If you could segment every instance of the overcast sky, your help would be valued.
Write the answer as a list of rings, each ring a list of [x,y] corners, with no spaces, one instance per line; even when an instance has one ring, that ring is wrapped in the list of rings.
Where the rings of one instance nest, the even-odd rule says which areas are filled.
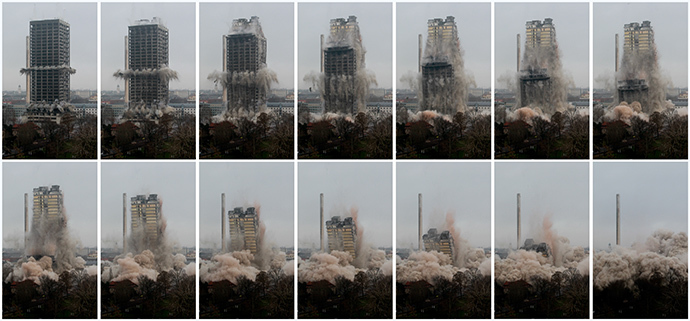
[[[544,216],[550,215],[553,226],[552,230],[561,236],[567,237],[572,245],[587,247],[589,243],[589,163],[571,163],[563,162],[555,163],[539,162],[535,163],[515,162],[496,162],[495,167],[495,224],[496,248],[505,248],[512,244],[514,249],[517,237],[516,233],[517,193],[521,193],[521,242],[528,238],[533,238],[542,226]]]
[[[490,3],[486,3],[398,3],[396,17],[396,38],[396,65],[396,81],[398,88],[409,88],[409,84],[401,82],[400,78],[410,72],[417,73],[418,69],[418,35],[423,34],[423,47],[427,40],[427,20],[435,18],[444,18],[454,15],[458,31],[461,48],[464,52],[464,60],[466,73],[473,75],[478,87],[490,88],[491,84],[491,18]]]
[[[141,19],[151,19],[158,16],[169,31],[169,67],[178,72],[179,79],[170,81],[170,90],[181,89],[194,90],[196,81],[196,24],[195,3],[112,3],[102,2],[101,7],[102,16],[101,20],[102,86],[102,90],[115,90],[118,83],[124,91],[124,80],[113,77],[113,73],[119,69],[126,69],[124,53],[125,43],[124,39],[128,32],[128,27]]]
[[[686,162],[649,163],[594,163],[593,202],[594,249],[607,249],[609,244],[615,245],[615,232],[616,194],[620,194],[621,240],[621,245],[627,247],[636,242],[644,242],[656,229],[666,229],[675,232],[687,232],[688,220],[688,168]]]
[[[221,206],[221,193],[226,193],[226,213],[236,207],[247,207],[260,205],[261,219],[264,223],[266,228],[265,239],[270,245],[281,247],[292,247],[294,242],[294,178],[293,163],[279,162],[272,162],[250,163],[246,162],[234,163],[205,162],[200,164],[199,219],[200,231],[204,231],[200,236],[200,247],[221,247],[221,230],[220,220]]]
[[[366,51],[365,58],[366,68],[374,73],[378,84],[377,88],[392,88],[392,3],[358,3],[353,2],[349,3],[298,3],[298,89],[308,89],[312,84],[303,80],[304,76],[312,72],[318,73],[320,69],[320,35],[323,34],[327,42],[330,28],[330,19],[339,18],[347,18],[351,15],[355,15],[358,21],[363,45]]]
[[[243,18],[248,19],[252,16],[258,16],[264,35],[267,40],[267,67],[277,73],[279,84],[273,84],[271,88],[281,88],[292,89],[294,81],[294,3],[200,3],[199,25],[200,45],[200,73],[199,77],[201,90],[214,88],[214,82],[207,79],[208,75],[214,71],[222,71],[222,36],[229,33],[234,19]]]
[[[440,231],[445,221],[446,214],[450,212],[454,213],[456,231],[460,231],[460,236],[468,240],[471,246],[480,247],[491,247],[491,178],[490,163],[486,162],[478,163],[474,162],[456,163],[415,163],[397,163],[396,222],[396,243],[398,247],[408,248],[412,247],[416,249],[418,245],[418,194],[423,193],[423,233],[427,232],[429,228],[437,227]]]
[[[24,194],[29,193],[29,215],[32,215],[32,203],[33,188],[44,186],[59,185],[64,195],[64,207],[68,221],[67,225],[71,235],[81,242],[81,246],[92,247],[97,246],[97,168],[95,162],[65,162],[53,163],[43,162],[39,163],[29,162],[4,162],[3,167],[3,203],[2,208],[3,238],[3,247],[23,246],[24,214]]]
[[[168,239],[175,245],[194,247],[196,243],[196,196],[195,164],[191,162],[167,162],[163,163],[151,162],[140,163],[136,162],[102,162],[101,167],[101,206],[102,240],[104,248],[114,246],[113,242],[117,242],[118,246],[122,246],[122,194],[127,192],[127,212],[128,232],[131,223],[130,198],[139,195],[157,194],[162,201],[162,212],[167,221],[167,230]]]
[[[298,217],[299,221],[298,232],[299,247],[319,247],[319,194],[324,193],[324,222],[337,215],[342,218],[350,216],[350,208],[355,207],[359,209],[359,222],[364,231],[365,244],[375,247],[392,247],[392,167],[390,163],[378,162],[340,163],[330,162],[326,163],[305,162],[299,163],[298,172]],[[324,243],[327,244],[327,238],[324,227]]]
[[[645,20],[651,21],[660,66],[663,76],[669,78],[675,87],[687,87],[688,71],[688,8],[687,3],[651,3],[594,3],[593,39],[594,69],[595,88],[604,88],[604,82],[609,81],[612,85],[615,78],[615,33],[619,34],[619,44],[620,56],[622,60],[624,37],[624,24],[635,22],[641,23]]]
[[[9,90],[16,91],[19,84],[25,91],[26,83],[26,76],[20,74],[19,69],[26,67],[26,38],[29,34],[29,21],[34,20],[39,20],[60,18],[70,24],[70,66],[76,70],[76,74],[71,75],[70,80],[71,89],[97,89],[97,8],[96,3],[3,3],[2,25],[3,31],[2,45],[3,55],[2,62],[3,68],[3,90]]]
[[[556,36],[560,51],[564,74],[572,78],[575,87],[587,88],[589,84],[589,2],[579,3],[495,3],[495,63],[496,87],[506,89],[506,84],[499,81],[499,77],[507,75],[514,75],[517,67],[516,35],[520,33],[522,53],[524,53],[525,29],[525,22],[533,20],[543,20],[547,18],[552,18],[556,31]]]

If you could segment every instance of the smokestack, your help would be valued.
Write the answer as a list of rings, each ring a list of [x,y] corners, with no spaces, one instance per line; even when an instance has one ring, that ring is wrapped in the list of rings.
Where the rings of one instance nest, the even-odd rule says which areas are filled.
[[[520,38],[521,38],[520,34],[517,34],[517,72],[520,72],[520,59],[521,49]]]
[[[422,242],[423,227],[422,212],[422,195],[420,192],[418,195],[418,243],[419,251],[423,251]]]
[[[616,193],[616,245],[620,245],[620,195]]]
[[[324,36],[322,33],[320,36],[320,72],[323,73],[324,71]]]
[[[615,71],[617,74],[619,67],[619,38],[618,34],[615,34]]]
[[[226,233],[225,212],[225,193],[221,193],[221,230],[222,234],[221,240],[222,244],[221,253],[225,253],[226,251],[226,243],[225,236],[226,238]]]
[[[227,36],[223,34],[222,39],[223,43],[222,45],[223,51],[222,60],[223,72],[227,72]],[[228,96],[228,90],[227,86],[223,86],[222,97],[223,106],[226,106],[226,108],[229,108],[227,96]],[[223,244],[223,253],[225,248],[225,244]],[[223,234],[224,238],[225,234]]]
[[[521,196],[519,192],[517,195],[517,247],[518,251],[520,247],[521,235]]]
[[[324,196],[322,192],[320,195],[320,251],[323,252],[324,250],[323,229],[324,231]],[[323,40],[323,35],[322,38]]]
[[[125,76],[124,81],[125,81],[124,85],[125,89],[124,102],[125,107],[129,106],[130,97],[129,78]],[[128,36],[125,36],[125,70],[129,69],[129,55]]]
[[[126,193],[123,193],[123,244],[123,254],[127,254],[127,244],[126,237],[127,232],[126,205]]]
[[[422,34],[419,34],[418,37],[418,72],[420,73],[422,72],[422,68],[421,64],[422,60]],[[421,250],[421,245],[420,248]]]
[[[25,193],[24,196],[24,241],[25,253],[28,248],[27,245],[28,231],[29,233],[28,226],[28,193]]]
[[[26,96],[25,103],[28,105],[30,102],[30,93],[31,85],[30,87],[31,77],[31,73],[29,72],[27,73],[26,82]],[[26,67],[30,69],[30,38],[28,35],[26,38]]]

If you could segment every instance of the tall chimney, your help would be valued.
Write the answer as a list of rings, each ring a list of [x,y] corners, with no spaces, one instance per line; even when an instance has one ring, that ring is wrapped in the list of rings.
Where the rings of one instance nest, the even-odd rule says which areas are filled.
[[[123,193],[123,244],[123,254],[127,254],[127,241],[126,236],[127,232],[126,205],[126,193]]]
[[[520,41],[521,35],[519,34],[517,34],[517,72],[520,72],[520,62],[521,46]]]
[[[223,72],[227,72],[227,36],[223,34],[222,39],[223,42],[222,46],[223,50],[222,59],[223,59],[222,64]],[[227,108],[229,108],[228,101],[227,96],[228,98],[228,90],[227,86],[223,86],[222,95],[222,99],[223,105]],[[223,244],[223,253],[225,248],[225,244]],[[225,236],[223,233],[223,237]]]
[[[221,253],[225,253],[226,251],[226,239],[225,241],[226,236],[226,232],[225,213],[225,193],[221,193],[221,231],[222,235],[221,240],[222,244],[221,249]]]
[[[124,81],[125,81],[124,85],[125,89],[124,104],[126,108],[129,106],[130,97],[129,78],[125,76]],[[129,51],[128,36],[125,36],[125,70],[129,69]]]
[[[324,36],[322,33],[320,36],[320,72],[323,73],[324,73]]]
[[[419,34],[418,37],[418,72],[421,73],[422,71],[422,65],[421,67],[422,59],[422,34]]]
[[[517,249],[521,248],[520,247],[521,235],[521,196],[519,192],[517,195]]]
[[[620,245],[620,195],[616,193],[616,245]]]
[[[618,34],[615,34],[615,71],[617,74],[619,67],[619,38]]]
[[[25,193],[24,196],[24,241],[25,253],[28,249],[27,242],[29,229],[28,231],[28,219],[28,193]]]
[[[423,229],[422,208],[422,195],[420,192],[418,195],[418,243],[419,251],[422,251],[423,249],[422,239]]]
[[[31,73],[29,72],[27,73],[26,84],[26,97],[25,102],[27,106],[30,102],[31,80]],[[26,38],[26,67],[30,69],[30,38],[28,35]]]
[[[324,241],[323,237],[324,225],[324,196],[322,192],[320,195],[320,251],[323,252],[324,250]]]

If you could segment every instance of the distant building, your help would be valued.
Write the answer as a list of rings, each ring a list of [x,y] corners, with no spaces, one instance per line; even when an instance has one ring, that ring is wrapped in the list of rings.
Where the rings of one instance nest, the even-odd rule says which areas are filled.
[[[356,252],[357,232],[356,225],[352,217],[347,217],[341,220],[340,216],[333,216],[330,220],[326,221],[326,226],[328,237],[329,252],[334,250],[348,252],[354,258],[356,258]]]
[[[42,186],[33,189],[33,216],[32,223],[33,229],[37,229],[42,223],[56,222],[60,225],[65,225],[65,219],[63,209],[64,202],[63,197],[64,197],[59,185],[53,185],[51,186]]]
[[[259,231],[260,226],[258,214],[255,207],[248,207],[245,212],[242,207],[237,207],[228,212],[230,239],[231,241],[230,246],[231,250],[235,251],[240,250],[249,250],[252,254],[256,254],[260,248]]]
[[[455,82],[455,76],[456,68],[461,66],[455,66],[451,55],[453,51],[459,50],[459,40],[457,27],[453,16],[448,16],[445,20],[440,18],[429,19],[427,23],[428,27],[427,44],[425,50],[425,56],[421,67],[422,75],[422,99],[420,103],[421,110],[435,110],[445,114],[454,114],[457,109],[457,105],[462,102],[456,101],[455,95],[449,94],[454,91],[454,87],[460,85]]]
[[[158,240],[159,236],[162,232],[160,229],[159,223],[161,216],[161,203],[156,194],[149,194],[148,196],[144,195],[138,195],[131,198],[131,229],[134,234],[142,229],[150,245]]]
[[[228,73],[229,81],[226,89],[225,97],[228,102],[228,108],[241,108],[255,112],[259,111],[260,106],[265,104],[267,95],[266,88],[258,85],[256,81],[239,81],[235,78],[239,75],[253,73],[255,76],[261,69],[266,67],[267,41],[263,33],[258,17],[252,16],[249,20],[242,18],[233,20],[231,34],[223,36],[224,46],[224,63],[223,70]]]
[[[323,67],[326,85],[323,89],[324,106],[325,112],[329,112],[353,114],[357,111],[357,96],[354,91],[355,87],[355,76],[362,66],[363,62],[363,52],[361,52],[361,37],[358,23],[355,16],[350,16],[346,19],[342,18],[330,19],[330,31],[329,44],[323,49]]]
[[[448,230],[444,231],[439,234],[437,228],[432,228],[428,230],[428,233],[423,235],[423,240],[425,251],[430,251],[434,250],[447,255],[452,259],[454,252],[454,240],[452,236]]]
[[[644,106],[649,105],[649,87],[646,79],[641,77],[644,66],[637,66],[644,57],[649,57],[649,63],[656,63],[656,50],[653,49],[654,45],[654,32],[649,21],[643,21],[641,25],[637,22],[629,23],[624,25],[624,32],[623,55],[622,62],[625,73],[622,78],[617,81],[617,98],[619,102],[625,101],[628,102],[638,101]]]

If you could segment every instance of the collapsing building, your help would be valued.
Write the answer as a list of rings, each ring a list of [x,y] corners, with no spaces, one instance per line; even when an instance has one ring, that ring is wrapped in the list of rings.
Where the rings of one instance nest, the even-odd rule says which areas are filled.
[[[27,121],[36,122],[55,122],[59,125],[64,115],[72,114],[74,110],[72,105],[68,104],[70,100],[70,75],[76,72],[70,65],[70,25],[65,21],[58,19],[30,21],[30,34],[27,38],[27,45],[26,52],[27,66],[19,71],[27,75],[26,89],[27,114]]]
[[[643,21],[641,25],[637,22],[629,23],[624,25],[624,33],[623,56],[621,70],[620,74],[617,74],[617,98],[618,102],[624,102],[632,103],[634,100],[640,102],[642,106],[649,106],[649,87],[647,81],[644,77],[649,76],[651,70],[645,70],[652,64],[656,64],[656,50],[654,46],[654,32],[649,21]],[[618,66],[616,63],[616,72],[618,72]],[[618,44],[616,35],[616,49]],[[616,59],[618,59],[618,52],[616,52]]]
[[[465,110],[467,97],[467,81],[463,71],[464,66],[460,50],[460,42],[458,36],[458,30],[453,16],[448,16],[445,20],[440,18],[429,19],[427,23],[428,27],[428,35],[425,49],[424,58],[420,57],[420,68],[422,76],[420,110],[434,110],[441,113],[453,115],[459,110]],[[421,45],[421,34],[420,36],[420,47]]]
[[[231,242],[230,247],[232,251],[249,250],[252,254],[256,254],[260,248],[259,227],[260,229],[259,217],[255,207],[248,207],[245,212],[242,207],[235,207],[232,211],[228,211],[229,229]]]
[[[28,202],[28,194],[25,194],[25,240],[26,254],[33,257],[37,260],[44,256],[49,256],[53,258],[64,255],[64,249],[60,245],[64,242],[66,227],[66,219],[63,206],[64,205],[63,194],[58,185],[42,186],[33,189],[33,214],[31,222],[31,229],[29,233]]]
[[[233,20],[231,34],[223,36],[223,69],[225,77],[223,81],[224,92],[223,97],[227,102],[228,109],[245,109],[257,113],[261,108],[265,107],[269,81],[262,81],[261,74],[266,67],[267,42],[257,16],[253,16],[248,20],[243,18]]]
[[[449,230],[444,231],[439,234],[437,228],[432,228],[428,230],[428,233],[423,235],[423,240],[425,251],[436,251],[448,255],[452,260],[454,253],[454,240],[452,235]]]
[[[143,239],[148,243],[147,249],[151,245],[157,243],[159,238],[162,234],[160,223],[161,215],[161,203],[156,194],[149,194],[148,196],[144,195],[138,195],[131,198],[131,229],[132,233],[143,233]]]
[[[518,70],[520,73],[519,81],[520,107],[532,105],[543,106],[549,106],[553,104],[551,92],[553,86],[551,73],[553,68],[552,61],[553,56],[557,56],[557,49],[555,29],[552,18],[546,18],[543,22],[539,20],[534,20],[526,22],[526,30],[525,49],[522,70],[518,64]]]
[[[347,252],[351,255],[353,259],[356,258],[357,231],[356,224],[352,217],[347,217],[341,220],[340,216],[333,216],[330,220],[326,221],[326,226],[328,238],[329,251],[334,251],[334,250]]]
[[[125,38],[125,62],[126,70],[117,70],[113,76],[125,79],[125,104],[127,109],[123,117],[132,121],[157,120],[166,109],[169,98],[169,81],[177,78],[177,73],[169,68],[169,31],[155,16],[152,20],[144,19],[137,21],[135,25],[129,26],[128,34]]]
[[[330,34],[327,46],[322,49],[322,67],[324,74],[324,82],[323,95],[325,112],[355,114],[358,110],[358,105],[363,104],[365,97],[360,97],[356,91],[358,79],[357,75],[364,67],[364,53],[358,23],[355,16],[350,16],[346,19],[338,18],[330,20]]]

